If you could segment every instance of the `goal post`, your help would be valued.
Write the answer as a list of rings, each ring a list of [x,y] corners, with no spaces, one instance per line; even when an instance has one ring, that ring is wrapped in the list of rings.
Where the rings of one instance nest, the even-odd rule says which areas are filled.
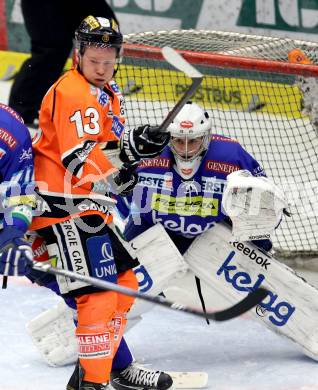
[[[292,218],[285,218],[276,232],[273,241],[277,255],[288,259],[302,256],[318,258],[318,88],[316,84],[318,77],[318,44],[295,40],[211,31],[175,30],[125,35],[124,56],[123,61],[116,76],[117,81],[124,92],[127,112],[127,126],[132,127],[147,123],[159,125],[192,81],[177,71],[164,60],[160,48],[169,45],[182,54],[187,61],[195,66],[205,77],[192,100],[203,106],[210,114],[213,125],[212,132],[237,139],[263,166],[268,177],[272,178],[285,189],[291,208]],[[298,49],[309,60],[306,65],[288,62],[289,54]]]

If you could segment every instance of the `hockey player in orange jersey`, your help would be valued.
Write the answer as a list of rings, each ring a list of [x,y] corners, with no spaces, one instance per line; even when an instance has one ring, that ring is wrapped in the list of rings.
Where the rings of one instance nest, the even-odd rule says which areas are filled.
[[[124,129],[124,115],[123,98],[117,85],[112,79],[116,65],[120,58],[122,47],[122,35],[114,19],[87,16],[75,32],[77,65],[64,74],[49,90],[43,100],[39,120],[39,132],[34,140],[35,176],[41,199],[38,214],[34,218],[31,228],[46,240],[50,257],[61,267],[137,289],[137,281],[131,269],[137,262],[128,256],[108,224],[112,219],[112,204],[111,193],[127,195],[137,183],[135,169],[140,159],[152,157],[160,153],[169,141],[169,134],[150,133],[148,124],[132,130]],[[121,339],[126,321],[126,315],[134,299],[109,291],[101,291],[89,285],[68,278],[58,277],[59,291],[65,299],[75,298],[78,321],[76,332],[79,348],[79,373],[74,373],[79,377],[77,390],[111,390],[110,375],[114,355]],[[121,154],[123,165],[118,171],[101,150],[109,142],[118,140],[125,135],[125,141]],[[67,389],[74,389],[73,384],[69,384]]]

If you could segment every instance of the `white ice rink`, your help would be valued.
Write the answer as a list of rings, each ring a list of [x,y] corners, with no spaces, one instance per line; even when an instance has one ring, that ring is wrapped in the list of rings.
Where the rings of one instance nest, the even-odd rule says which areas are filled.
[[[166,370],[205,371],[209,373],[208,388],[212,390],[318,390],[318,363],[308,358],[293,344],[289,340],[279,337],[260,324],[245,317],[223,323],[213,323],[209,326],[202,320],[191,316],[156,308],[145,315],[143,321],[127,333],[127,339],[137,360],[150,366]],[[33,317],[58,302],[58,298],[45,289],[33,286],[23,278],[9,279],[7,290],[1,290],[0,341],[1,345],[0,360],[0,390],[63,390],[74,367],[50,368],[44,363],[35,349],[25,330],[25,324]],[[1,82],[0,102],[6,102],[9,85]],[[209,295],[208,300],[209,306],[213,300]],[[170,300],[175,295],[171,292]],[[186,284],[191,283],[187,277]]]
[[[276,335],[260,324],[245,317],[223,323],[212,323],[209,327],[202,319],[160,308],[150,311],[138,325],[129,332],[126,337],[137,360],[157,368],[180,371],[206,371],[209,375],[208,388],[212,390],[318,390],[318,363],[306,357],[291,342]],[[50,368],[43,362],[26,333],[25,326],[26,322],[47,308],[57,303],[57,297],[44,288],[34,287],[22,279],[9,280],[8,290],[1,290],[2,309],[0,319],[0,337],[1,343],[0,366],[0,390],[63,390],[72,371],[73,367]]]

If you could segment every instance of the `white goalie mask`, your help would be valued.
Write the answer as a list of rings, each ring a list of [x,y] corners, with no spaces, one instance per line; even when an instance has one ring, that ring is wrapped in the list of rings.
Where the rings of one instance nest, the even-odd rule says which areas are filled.
[[[191,179],[197,171],[200,165],[203,156],[208,147],[211,133],[211,120],[207,112],[206,112],[196,104],[189,101],[181,110],[167,129],[171,134],[170,146],[174,155],[176,162],[176,167],[178,172],[183,179]]]

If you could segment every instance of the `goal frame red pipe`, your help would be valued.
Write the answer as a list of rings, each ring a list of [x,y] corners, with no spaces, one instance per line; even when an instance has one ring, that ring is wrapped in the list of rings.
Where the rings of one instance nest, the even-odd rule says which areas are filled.
[[[265,60],[256,58],[226,55],[202,51],[202,52],[186,50],[177,50],[190,64],[223,68],[244,69],[267,73],[274,73],[294,75],[299,75],[307,77],[318,77],[318,65],[312,65],[294,64],[289,62]],[[164,61],[160,48],[146,45],[125,43],[124,46],[124,56],[130,57],[145,58]]]

